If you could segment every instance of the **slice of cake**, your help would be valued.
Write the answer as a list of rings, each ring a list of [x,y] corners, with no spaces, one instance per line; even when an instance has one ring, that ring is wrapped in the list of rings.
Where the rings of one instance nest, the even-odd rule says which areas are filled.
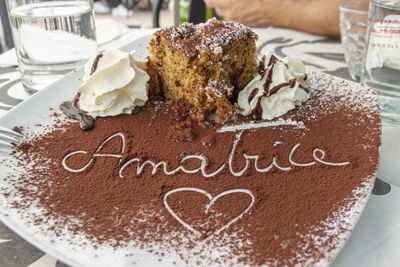
[[[236,100],[238,92],[242,89],[252,80],[258,69],[255,40],[258,36],[246,26],[231,22],[223,22],[212,18],[208,22],[196,25],[185,23],[177,27],[171,27],[156,32],[148,47],[149,53],[148,71],[151,78],[149,83],[151,94],[163,94],[167,100],[178,101],[184,99],[189,102],[191,118],[202,121],[215,112],[218,116],[217,122],[221,122],[233,117],[238,109],[233,104]]]

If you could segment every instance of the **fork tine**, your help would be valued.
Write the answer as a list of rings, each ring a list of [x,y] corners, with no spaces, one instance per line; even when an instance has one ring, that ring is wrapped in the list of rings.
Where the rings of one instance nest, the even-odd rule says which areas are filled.
[[[14,145],[11,143],[10,143],[0,140],[0,149],[1,147],[5,148],[4,147],[9,148],[13,148],[16,146]]]
[[[0,141],[10,143],[19,143],[21,140],[21,138],[18,138],[10,136],[5,135],[1,133],[0,134]]]
[[[16,145],[20,143],[23,136],[23,135],[19,133],[9,129],[2,126],[0,126],[0,147],[4,147],[11,148],[15,147]]]
[[[9,135],[7,136],[12,136],[20,138],[24,137],[23,136],[23,135],[19,133],[2,126],[0,126],[0,134]]]

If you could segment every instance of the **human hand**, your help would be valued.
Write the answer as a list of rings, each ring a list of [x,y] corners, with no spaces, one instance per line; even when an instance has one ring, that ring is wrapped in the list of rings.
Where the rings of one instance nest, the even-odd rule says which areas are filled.
[[[220,16],[224,17],[227,21],[236,21],[244,24],[251,27],[260,26],[266,26],[273,25],[274,19],[276,14],[280,7],[279,1],[269,0],[246,1],[242,0],[205,0],[206,5],[209,7],[215,8],[216,13]]]
[[[290,28],[316,34],[333,36],[335,37],[339,36],[339,4],[348,0],[256,0],[204,0],[207,6],[215,8],[218,15],[222,16],[227,20],[241,23],[251,27],[258,27],[273,26]]]

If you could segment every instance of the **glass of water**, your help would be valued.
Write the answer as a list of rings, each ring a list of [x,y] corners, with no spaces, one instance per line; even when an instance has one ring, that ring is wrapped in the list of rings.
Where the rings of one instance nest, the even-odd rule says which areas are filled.
[[[341,40],[344,51],[345,59],[349,73],[352,79],[358,82],[361,80],[362,67],[365,45],[365,40],[368,24],[368,17],[369,1],[365,0],[355,0],[357,1],[344,2],[339,6],[340,14],[340,22]]]
[[[13,34],[15,48],[18,60],[22,83],[27,92],[31,94],[45,87],[86,62],[86,60],[97,53],[97,46],[95,28],[93,5],[93,0],[6,0]]]
[[[371,0],[369,12],[367,38],[366,47],[363,64],[362,82],[376,88],[380,99],[381,113],[383,122],[400,126],[400,0]]]

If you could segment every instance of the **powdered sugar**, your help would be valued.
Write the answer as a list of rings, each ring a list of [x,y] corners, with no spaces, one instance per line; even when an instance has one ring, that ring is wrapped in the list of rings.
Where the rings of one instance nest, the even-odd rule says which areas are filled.
[[[229,85],[224,82],[220,81],[216,79],[210,79],[205,87],[200,87],[200,90],[205,90],[206,92],[207,98],[213,99],[217,97],[219,98],[224,96],[225,95],[229,97],[230,96],[231,96],[234,90],[234,87]]]
[[[362,111],[366,114],[372,113],[379,109],[376,91],[372,88],[358,84],[352,81],[344,80],[340,78],[322,73],[323,72],[309,72],[310,88],[314,91],[318,90],[321,91],[319,100],[321,101],[321,109],[323,110],[324,105],[332,103],[332,101],[336,101],[337,106],[345,106],[354,111]]]
[[[171,44],[174,49],[179,49],[186,54],[190,55],[194,54],[203,53],[222,55],[224,47],[232,43],[236,40],[247,38],[252,38],[257,39],[257,35],[248,27],[234,22],[226,22],[217,20],[213,18],[204,23],[196,24],[196,25],[189,23],[184,23],[177,27],[166,28],[164,36],[170,40]]]
[[[219,129],[218,128],[217,132],[233,132],[250,129],[255,129],[267,127],[289,126],[294,126],[299,128],[303,128],[305,127],[303,122],[298,122],[290,120],[292,119],[286,120],[284,120],[280,118],[280,119],[273,121],[267,121],[261,122],[251,121],[250,123],[246,123],[233,125],[229,125],[223,126]]]

